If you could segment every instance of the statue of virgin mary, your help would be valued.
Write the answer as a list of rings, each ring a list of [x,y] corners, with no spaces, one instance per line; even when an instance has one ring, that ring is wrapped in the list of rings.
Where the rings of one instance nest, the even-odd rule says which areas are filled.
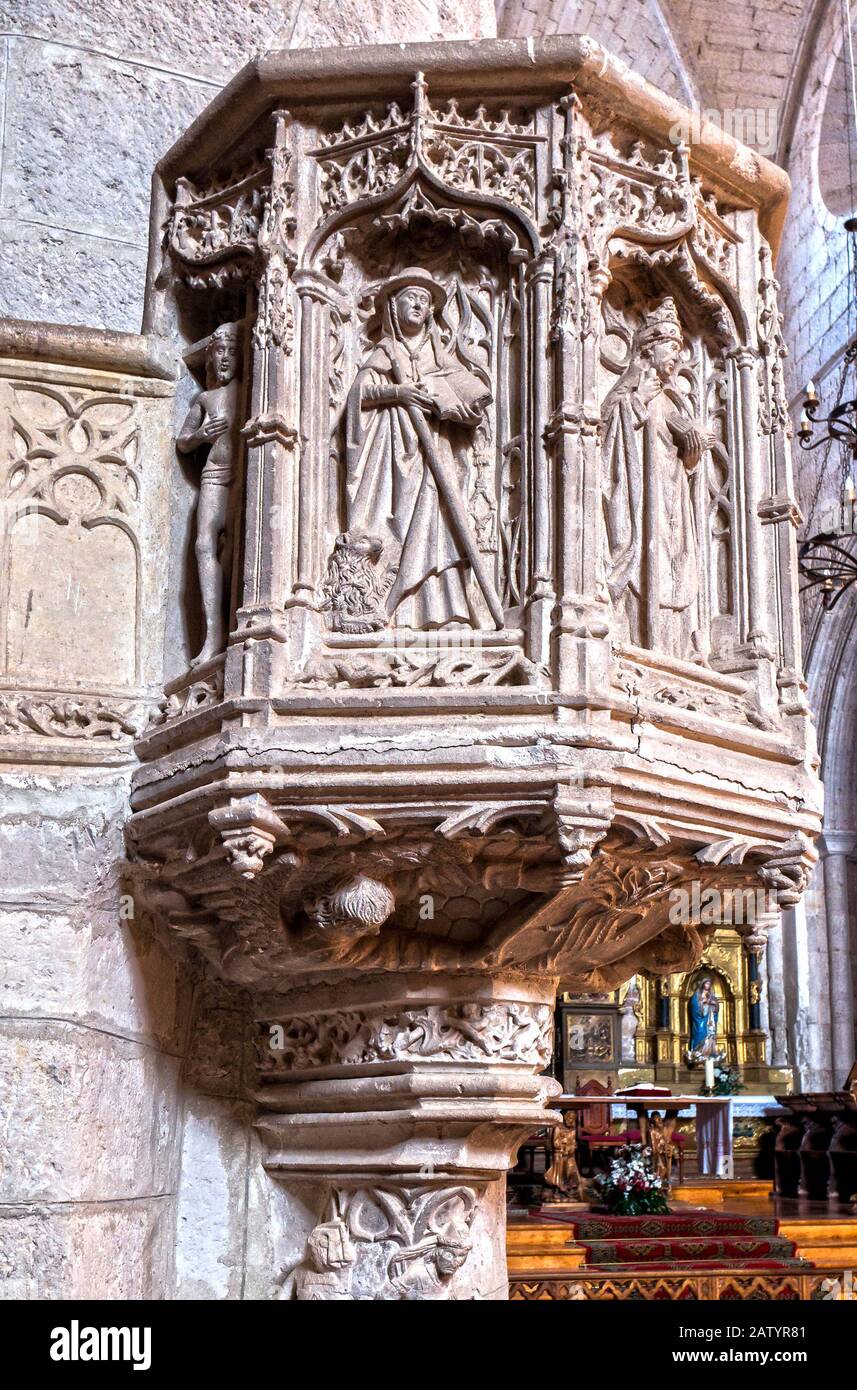
[[[457,493],[459,517],[465,510],[468,437],[481,420],[492,396],[485,380],[451,352],[442,339],[438,321],[447,299],[445,288],[426,271],[412,266],[387,280],[375,294],[375,307],[381,318],[381,337],[358,371],[348,397],[346,415],[346,505],[348,533],[377,537],[383,545],[383,559],[394,578],[385,598],[387,616],[396,615],[397,625],[421,630],[452,624],[480,625],[468,595],[468,563],[459,528],[437,483],[439,473]],[[431,468],[425,443],[414,424],[414,412],[420,412],[428,428],[436,466]]]
[[[703,1059],[709,1057],[716,1059],[722,1056],[717,1044],[717,1032],[719,1013],[719,1002],[710,976],[700,980],[689,1001],[690,1027],[689,1053],[698,1058]]]

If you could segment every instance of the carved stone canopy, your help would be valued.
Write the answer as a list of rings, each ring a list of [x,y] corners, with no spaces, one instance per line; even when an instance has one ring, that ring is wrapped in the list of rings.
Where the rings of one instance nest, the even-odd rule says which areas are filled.
[[[159,714],[139,740],[130,840],[150,897],[172,929],[194,942],[220,974],[254,992],[262,1020],[284,1019],[285,1052],[266,1077],[277,1172],[307,1170],[299,1104],[343,1105],[355,1066],[376,1103],[384,1068],[402,1068],[401,1106],[442,1106],[438,1067],[479,1066],[480,1085],[517,1098],[494,1113],[508,1147],[544,1101],[503,1068],[544,1065],[544,1007],[557,987],[610,990],[639,970],[690,970],[714,928],[676,909],[693,888],[776,890],[780,907],[793,904],[813,864],[820,791],[800,663],[791,472],[773,263],[787,189],[781,171],[706,126],[692,151],[671,137],[685,113],[584,37],[541,42],[437,45],[269,56],[243,71],[160,163],[156,184],[147,327],[177,339],[200,389],[177,433],[180,451],[201,464],[196,550],[207,637],[201,653],[166,689]],[[380,1199],[364,1196],[367,1176],[390,1167],[374,1120],[371,1144],[320,1206],[306,1261],[283,1286],[295,1297],[352,1296],[380,1273],[360,1242]],[[447,1292],[475,1227],[479,1165],[444,1149],[447,1174],[469,1172],[468,1193],[441,1197],[416,1284]],[[380,1203],[392,1247],[433,1213],[409,1156],[401,1186]],[[411,1296],[394,1251],[383,1273],[385,1296]],[[465,982],[453,1008],[425,982]],[[393,991],[353,1006],[360,979]],[[240,344],[230,357],[217,333],[226,323]]]

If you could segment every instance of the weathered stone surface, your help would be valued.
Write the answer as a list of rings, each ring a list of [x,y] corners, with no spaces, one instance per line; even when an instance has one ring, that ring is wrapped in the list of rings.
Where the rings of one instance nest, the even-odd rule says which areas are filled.
[[[213,87],[56,45],[12,40],[10,53],[3,183],[3,213],[26,221],[45,222],[87,234],[145,246],[151,173],[154,164],[215,91]]]
[[[3,1142],[3,1289],[35,1296],[164,1296],[171,1282],[171,1197],[177,1182],[180,1055],[186,1040],[190,993],[185,965],[156,938],[128,879],[122,832],[133,735],[155,703],[148,696],[160,674],[163,631],[154,600],[167,504],[166,479],[151,462],[163,453],[173,366],[143,338],[6,322],[0,332],[0,418],[5,526],[0,554],[4,593],[0,650],[0,758],[3,764],[0,821],[0,933],[3,942],[0,999]],[[113,535],[96,560],[89,540],[100,532]]]
[[[454,6],[443,0],[390,0],[371,6],[300,0],[223,0],[211,14],[185,0],[153,6],[146,0],[110,0],[94,5],[78,0],[52,5],[36,0],[24,6],[4,0],[0,13],[0,80],[5,126],[0,184],[0,314],[136,331],[141,322],[151,172],[155,162],[218,89],[249,60],[277,47],[482,36],[495,32],[491,0],[466,0]]]
[[[182,1178],[176,1205],[176,1297],[183,1299],[237,1299],[245,1296],[246,1266],[247,1190],[249,1178],[248,1132],[254,1115],[252,1105],[234,1105],[188,1092],[185,1099],[180,1156]]]
[[[13,594],[3,646],[3,736],[15,805],[1,833],[22,864],[6,899],[11,1056],[25,1077],[16,1128],[36,1105],[36,1144],[9,1167],[10,1200],[30,1203],[28,1233],[41,1202],[137,1195],[153,1200],[131,1235],[132,1271],[117,1285],[57,1208],[36,1251],[67,1251],[48,1288],[177,1289],[181,1297],[488,1299],[504,1297],[502,1176],[520,1136],[549,1121],[550,1007],[557,985],[608,988],[640,968],[667,973],[700,954],[705,931],[667,916],[675,885],[767,883],[793,904],[812,864],[818,800],[799,660],[779,323],[768,247],[782,223],[782,177],[733,143],[706,136],[690,162],[669,141],[678,108],[586,40],[554,48],[494,46],[351,54],[268,58],[263,84],[253,69],[160,165],[155,216],[167,239],[151,251],[148,320],[186,353],[173,430],[163,420],[172,386],[125,343],[112,363],[88,341],[32,365],[16,351],[0,385],[9,435],[3,486],[29,509],[0,559]],[[143,163],[202,85],[137,62],[161,24],[135,25],[119,58],[71,55],[59,44],[14,40],[4,211],[36,220],[73,216],[78,187],[98,179],[111,151],[78,142],[78,125],[109,122],[114,98],[128,120],[121,188],[95,187],[90,218],[105,249],[140,217]],[[296,9],[286,42],[300,46],[314,34],[373,37],[350,6]],[[117,924],[124,781],[137,731],[131,919]],[[147,419],[133,469],[115,419],[91,432],[101,395]],[[177,1190],[177,1284],[154,1226]],[[197,947],[226,985],[204,980],[191,1003],[183,955]],[[298,88],[328,102],[320,129],[307,109],[270,117]],[[119,552],[93,552],[120,520],[141,563],[134,573]],[[410,491],[393,489],[399,438],[409,439]],[[226,169],[221,154],[240,134],[259,157]],[[149,913],[182,942],[174,959],[151,935]],[[247,993],[259,1032],[258,1076],[247,1048]],[[392,4],[379,20],[397,35],[415,11]],[[52,660],[67,627],[76,629],[59,676]],[[425,8],[418,24],[471,22]],[[29,129],[41,121],[50,136],[34,154]],[[51,135],[48,95],[62,94]],[[81,767],[88,795],[69,795]],[[189,42],[189,11],[172,35]]]
[[[102,326],[125,331],[139,330],[146,259],[144,232],[140,227],[136,244],[96,238],[55,226],[25,224],[6,217],[0,220],[0,312],[11,317]]]
[[[175,1132],[178,1116],[176,1089],[179,1061],[149,1047],[76,1025],[39,1020],[2,1022],[0,1085],[5,1120],[0,1187],[3,1202],[94,1201],[159,1195],[172,1190]]]
[[[174,1214],[172,1198],[167,1196],[147,1200],[27,1206],[4,1206],[0,1212],[0,1300],[86,1299],[111,1300],[170,1298],[172,1289]]]
[[[495,30],[494,7],[485,0],[468,0],[460,5],[453,0],[384,0],[370,8],[356,0],[337,3],[333,0],[308,0],[305,4],[295,6],[290,24],[284,25],[272,47],[334,47],[394,41],[413,42],[433,39],[478,38],[491,36]]]
[[[0,843],[4,870],[3,891],[7,903],[39,904],[40,898],[70,906],[84,885],[95,902],[104,887],[105,866],[114,865],[123,855],[120,817],[126,780],[113,777],[81,786],[74,774],[57,777],[46,771],[27,772],[5,769],[2,782],[3,796],[0,817]]]
[[[574,33],[585,33],[602,43],[609,51],[625,61],[633,71],[680,100],[689,101],[695,96],[695,68],[684,62],[674,46],[664,7],[652,0],[640,0],[633,6],[618,4],[614,0],[534,0],[497,0],[497,33],[504,38],[539,38]]]
[[[120,1030],[131,1037],[150,1038],[163,1047],[178,1048],[183,1019],[176,961],[146,926],[123,920],[118,895],[95,913],[69,900],[64,906],[39,905],[38,910],[0,909],[0,934],[4,947],[4,959],[0,967],[0,1015],[77,1019],[92,1026]]]
[[[387,0],[371,5],[342,5],[333,0],[317,0],[305,5],[296,0],[218,0],[212,12],[192,0],[166,0],[155,7],[147,0],[103,0],[96,6],[84,0],[65,0],[61,6],[46,0],[28,0],[24,7],[16,0],[1,0],[0,30],[74,42],[81,50],[98,49],[125,59],[144,59],[158,67],[225,82],[248,60],[277,47],[312,46],[449,38],[478,38],[494,34],[494,7],[485,0]]]
[[[198,387],[177,413],[177,448],[199,481],[195,557],[204,630],[190,668],[167,685],[159,712],[139,741],[128,844],[153,913],[251,998],[258,1029],[260,1125],[267,1178],[249,1215],[248,1241],[264,1254],[277,1298],[302,1300],[503,1298],[501,1178],[519,1139],[549,1116],[550,1003],[557,988],[609,991],[637,970],[686,971],[706,947],[707,925],[671,915],[676,889],[770,886],[784,908],[797,901],[810,873],[818,814],[812,738],[800,667],[782,346],[771,259],[783,216],[783,176],[734,142],[709,131],[690,156],[670,135],[682,111],[585,38],[562,45],[384,48],[368,76],[360,57],[277,54],[247,71],[160,163],[156,191],[166,235],[151,264],[147,325],[177,337]],[[187,1075],[211,1095],[237,1095],[234,1018],[216,995],[199,1005]],[[230,1111],[222,1105],[188,1133],[205,1192],[226,1203],[236,1157]],[[212,1241],[232,1272],[223,1282],[185,1270],[187,1288],[235,1288],[237,1228],[221,1221]],[[223,145],[267,152],[224,168]],[[765,932],[748,923],[748,947],[762,950]],[[302,108],[295,95],[308,90],[326,107]],[[187,1208],[191,1232],[205,1196]]]

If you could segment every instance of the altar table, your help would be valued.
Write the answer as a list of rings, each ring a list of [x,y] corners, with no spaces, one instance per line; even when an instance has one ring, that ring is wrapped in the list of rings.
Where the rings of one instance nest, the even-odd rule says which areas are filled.
[[[636,1115],[643,1145],[648,1143],[648,1116],[655,1111],[664,1115],[664,1129],[667,1139],[671,1140],[677,1119],[692,1108],[695,1112],[698,1172],[724,1178],[733,1177],[732,1128],[732,1096],[672,1095],[642,1094],[608,1095],[562,1095],[551,1100],[551,1107],[563,1111],[570,1109],[579,1111],[597,1106],[619,1107],[632,1111]]]

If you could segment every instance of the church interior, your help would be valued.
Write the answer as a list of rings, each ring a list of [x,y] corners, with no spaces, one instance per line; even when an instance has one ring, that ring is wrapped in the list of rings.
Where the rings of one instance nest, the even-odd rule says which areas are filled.
[[[127,0],[121,5],[0,1],[0,774],[0,1300],[832,1302],[853,1300],[857,1239],[857,14],[850,0],[324,0]]]

